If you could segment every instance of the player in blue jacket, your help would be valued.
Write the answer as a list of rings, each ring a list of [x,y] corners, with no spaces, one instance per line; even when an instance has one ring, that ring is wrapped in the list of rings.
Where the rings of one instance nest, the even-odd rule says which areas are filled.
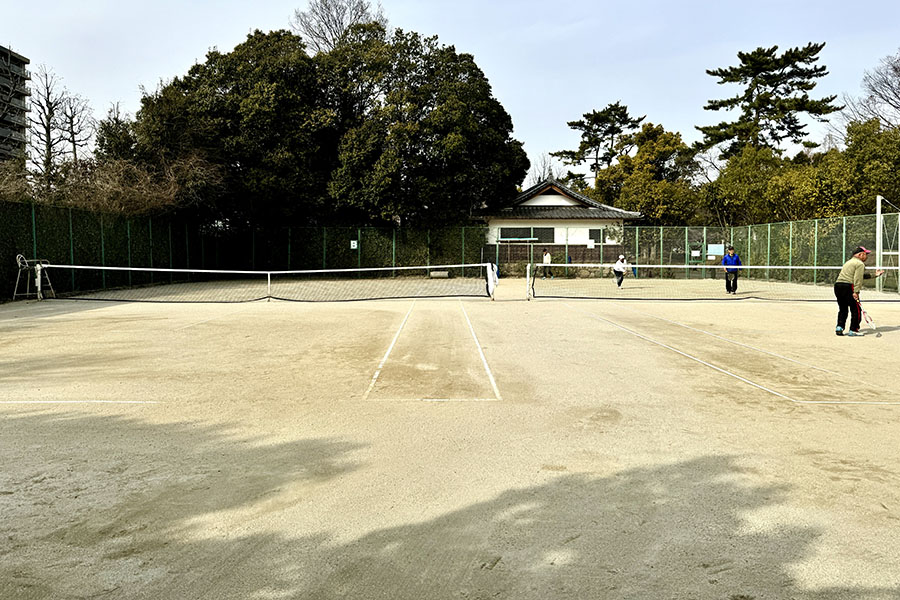
[[[726,293],[736,295],[738,284],[739,268],[742,264],[740,257],[735,252],[733,246],[727,246],[727,253],[722,260],[723,270],[725,274]]]

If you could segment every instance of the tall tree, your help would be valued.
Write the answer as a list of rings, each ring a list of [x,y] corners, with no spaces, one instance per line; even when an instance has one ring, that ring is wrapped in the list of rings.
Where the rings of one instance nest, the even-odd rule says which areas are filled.
[[[295,10],[291,23],[292,28],[303,37],[309,49],[316,53],[322,53],[332,51],[341,44],[350,28],[355,25],[374,23],[387,30],[387,20],[379,2],[373,13],[371,3],[367,0],[310,0],[306,11]]]
[[[137,146],[137,140],[135,136],[133,118],[122,112],[119,104],[115,103],[109,109],[106,117],[97,123],[95,156],[99,160],[111,160],[115,159],[130,160],[135,158]]]
[[[31,109],[29,113],[30,129],[30,149],[31,161],[39,191],[46,199],[49,195],[57,178],[59,165],[65,153],[66,149],[62,126],[62,110],[65,100],[59,77],[45,65],[40,65],[34,74],[32,86]]]
[[[77,166],[79,159],[79,151],[87,146],[93,138],[95,130],[95,124],[90,106],[86,100],[75,94],[64,92],[63,102],[60,108],[60,125],[68,154]]]
[[[837,96],[827,96],[817,100],[808,96],[816,84],[816,80],[827,75],[826,66],[815,65],[825,44],[808,43],[805,47],[792,48],[779,55],[777,46],[738,53],[739,65],[705,71],[710,75],[719,79],[718,84],[737,84],[743,87],[742,91],[732,97],[708,102],[704,110],[740,110],[740,115],[736,121],[696,127],[705,136],[699,147],[706,149],[724,143],[723,159],[738,154],[745,145],[755,149],[769,148],[780,154],[780,144],[786,140],[813,148],[815,144],[804,141],[807,126],[800,122],[800,115],[805,114],[821,121],[827,121],[826,116],[842,108],[832,103]]]
[[[595,187],[600,170],[611,166],[617,155],[621,152],[620,143],[624,136],[638,128],[645,116],[635,118],[630,116],[626,106],[617,101],[601,110],[583,114],[582,120],[572,121],[567,123],[570,128],[581,132],[581,139],[577,150],[564,150],[550,153],[550,155],[560,159],[564,164],[574,166],[589,163],[589,167],[595,176]]]
[[[625,136],[619,145],[620,151],[617,157],[617,163],[603,173],[613,175],[620,181],[620,193],[615,205],[621,208],[641,212],[649,223],[662,225],[681,224],[695,220],[699,198],[692,181],[698,169],[693,150],[682,141],[681,134],[667,131],[661,126],[647,123],[637,132]],[[629,151],[633,146],[634,152]]]
[[[144,97],[134,125],[138,154],[166,165],[174,164],[177,159],[198,158],[221,166],[225,172],[226,191],[216,206],[220,217],[235,223],[281,223],[319,218],[325,210],[325,183],[331,159],[321,148],[334,137],[334,113],[324,106],[314,62],[306,53],[302,40],[288,31],[262,32],[256,31],[229,53],[211,51],[204,62],[193,66],[188,73]]]
[[[383,80],[383,96],[363,121],[343,136],[338,156],[339,166],[333,176],[328,190],[336,203],[358,211],[369,220],[400,220],[404,223],[444,223],[464,220],[475,210],[496,205],[515,195],[517,185],[525,176],[529,165],[521,143],[512,138],[512,119],[492,94],[490,85],[470,54],[458,54],[452,46],[440,46],[438,40],[396,30],[391,40],[391,59]]]

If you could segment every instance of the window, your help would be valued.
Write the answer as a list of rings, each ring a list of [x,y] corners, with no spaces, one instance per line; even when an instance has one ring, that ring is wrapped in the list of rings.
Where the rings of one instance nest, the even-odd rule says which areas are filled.
[[[536,242],[543,243],[553,244],[555,241],[554,228],[550,227],[542,227],[540,228],[536,227],[532,229],[532,237],[536,238]]]
[[[603,230],[601,229],[589,229],[589,238],[596,243],[602,244],[604,242],[602,234]]]
[[[531,238],[531,227],[500,227],[500,240]]]
[[[554,227],[500,227],[500,240],[526,240],[538,243],[546,243],[551,244],[555,243]]]

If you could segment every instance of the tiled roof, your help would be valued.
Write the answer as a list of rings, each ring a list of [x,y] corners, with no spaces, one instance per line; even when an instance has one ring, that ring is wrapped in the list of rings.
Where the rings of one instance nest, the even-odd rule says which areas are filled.
[[[641,214],[610,207],[601,204],[602,208],[595,208],[580,206],[516,206],[492,211],[490,215],[482,215],[497,218],[524,219],[554,219],[558,220],[591,219],[639,219]]]
[[[627,211],[606,205],[598,202],[569,188],[554,178],[548,178],[521,193],[506,207],[479,214],[480,217],[497,217],[517,219],[613,219],[636,220],[641,219],[642,215],[638,212]],[[555,188],[559,193],[582,204],[582,206],[522,206],[522,203],[541,194],[551,188]]]

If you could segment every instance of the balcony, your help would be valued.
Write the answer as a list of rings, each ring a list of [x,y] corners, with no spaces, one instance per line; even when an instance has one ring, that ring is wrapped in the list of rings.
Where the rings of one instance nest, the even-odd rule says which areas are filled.
[[[0,139],[12,140],[23,144],[26,143],[27,138],[24,132],[17,131],[1,127],[0,126]]]

